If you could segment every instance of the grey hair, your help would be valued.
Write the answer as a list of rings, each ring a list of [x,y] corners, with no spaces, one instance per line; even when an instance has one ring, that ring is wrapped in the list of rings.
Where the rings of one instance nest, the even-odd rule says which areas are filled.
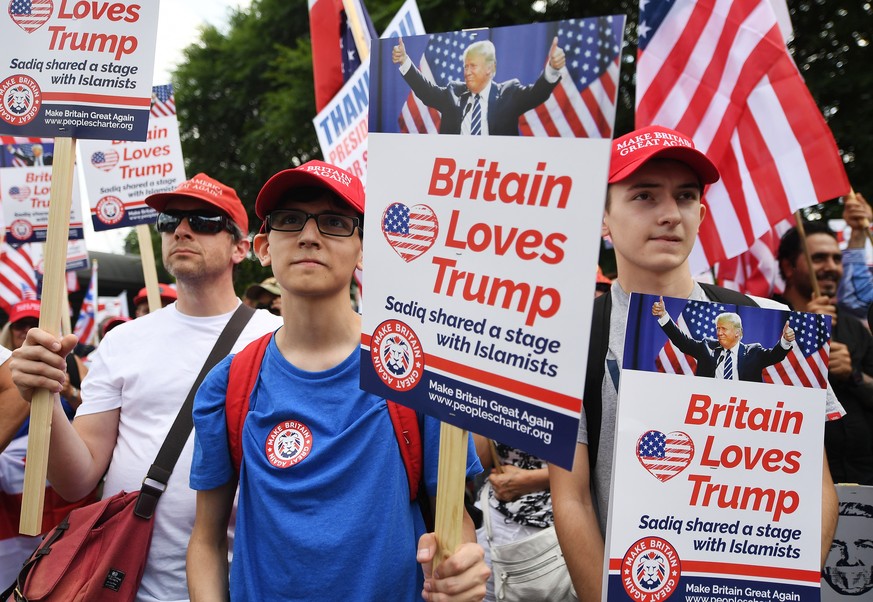
[[[742,321],[740,317],[737,313],[725,312],[718,315],[715,319],[716,325],[722,322],[726,322],[731,325],[739,332],[740,336],[742,336],[743,330]]]
[[[482,57],[486,62],[492,66],[496,64],[496,50],[494,45],[491,41],[485,40],[481,40],[470,44],[465,50],[463,56],[464,61],[466,61],[467,55],[471,54]]]

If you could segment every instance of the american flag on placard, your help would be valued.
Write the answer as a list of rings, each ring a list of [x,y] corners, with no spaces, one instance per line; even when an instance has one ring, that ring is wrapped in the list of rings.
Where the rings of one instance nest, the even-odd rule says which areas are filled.
[[[10,16],[19,26],[29,33],[34,31],[43,25],[51,15],[52,9],[52,4],[51,0],[11,0],[8,11]]]
[[[28,243],[15,247],[4,242],[0,247],[0,307],[8,313],[15,304],[26,298],[35,298],[39,283],[39,278],[35,267],[42,257],[41,243]]]
[[[408,262],[416,258],[433,245],[438,233],[438,223],[435,215],[431,209],[425,205],[416,205],[411,208],[401,203],[393,203],[383,213],[382,230],[388,241],[395,250],[404,260]]]
[[[17,185],[9,187],[8,194],[13,200],[20,201],[26,200],[30,196],[31,192],[30,187],[26,186],[20,186]]]
[[[740,254],[774,225],[798,209],[848,193],[850,187],[834,138],[787,51],[769,0],[739,0],[717,3],[711,0],[641,0],[637,70],[636,126],[656,124],[671,127],[692,137],[697,147],[712,159],[721,173],[721,180],[707,189],[705,199],[709,212],[700,229],[697,246],[691,256],[692,273],[698,273],[717,262]]]
[[[3,135],[0,139],[4,152],[0,153],[1,160],[0,167],[26,167],[28,164],[24,157],[33,157],[33,153],[32,148],[33,144],[53,144],[54,140],[51,138],[45,139],[33,137],[29,137],[9,136]]]
[[[153,86],[152,91],[150,114],[155,117],[165,117],[175,115],[176,111],[174,99],[174,92],[172,83],[164,85]]]
[[[528,48],[508,44],[518,32],[493,30],[491,34],[496,47],[498,68],[495,82],[502,81],[500,64],[513,64],[513,74],[524,84],[532,84],[542,73],[552,35],[558,36],[558,45],[565,51],[566,63],[559,83],[548,100],[519,118],[519,132],[523,135],[535,136],[604,138],[612,135],[620,64],[619,59],[622,45],[623,21],[621,17],[608,16],[588,19],[573,19],[541,27],[556,27],[544,37],[543,62],[529,61],[522,55],[531,53]],[[464,80],[463,52],[472,42],[483,39],[483,32],[451,32],[432,35],[418,66],[424,78],[442,87]],[[398,118],[400,132],[439,133],[440,112],[429,108],[410,92]]]
[[[109,151],[100,151],[94,152],[91,156],[91,163],[94,167],[107,172],[113,169],[119,161],[119,155],[117,151],[111,150]]]
[[[694,454],[694,443],[686,433],[679,431],[666,433],[656,430],[649,430],[640,437],[637,444],[637,457],[646,469],[660,481],[665,482],[678,474],[688,466]]]
[[[80,313],[74,329],[74,333],[78,338],[80,343],[86,344],[90,343],[92,338],[95,333],[96,315],[97,282],[98,268],[96,260],[92,265],[92,272],[89,287],[84,298],[80,309]]]
[[[764,381],[773,383],[814,388],[827,388],[830,331],[827,324],[827,318],[823,315],[798,312],[790,312],[789,325],[795,332],[796,340],[788,357],[782,362],[764,370]]]

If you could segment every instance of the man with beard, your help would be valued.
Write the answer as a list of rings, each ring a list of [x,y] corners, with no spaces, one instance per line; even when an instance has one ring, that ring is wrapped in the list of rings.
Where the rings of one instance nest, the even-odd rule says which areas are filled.
[[[837,287],[843,275],[842,256],[835,234],[827,225],[820,222],[810,222],[805,225],[805,243],[820,290],[820,295],[814,296],[809,265],[803,256],[800,235],[795,227],[785,233],[780,243],[777,256],[780,271],[786,283],[784,295],[778,299],[796,310],[832,316],[832,334],[829,363],[829,381],[834,392],[846,411],[846,416],[841,420],[827,422],[825,426],[825,446],[832,476],[835,482],[873,485],[873,364],[873,336],[860,320],[836,304]]]
[[[163,264],[176,279],[178,300],[159,310],[112,329],[92,356],[91,368],[81,387],[82,403],[72,424],[66,420],[56,395],[48,463],[48,479],[59,494],[69,500],[79,499],[93,489],[105,474],[104,497],[123,491],[138,490],[212,347],[241,302],[233,289],[233,268],[245,258],[249,250],[247,212],[233,189],[201,173],[171,192],[152,195],[145,202],[159,212],[156,228],[161,233]],[[156,510],[154,530],[148,559],[136,600],[140,602],[178,602],[188,599],[184,559],[195,516],[195,492],[187,486],[193,452],[193,437],[189,437]],[[15,352],[12,362],[13,379],[23,397],[29,401],[34,388],[44,388],[57,393],[63,388],[65,357],[77,343],[74,334],[60,338],[36,328],[29,330],[24,346]],[[257,310],[237,340],[233,351],[281,325],[281,319],[264,310]]]

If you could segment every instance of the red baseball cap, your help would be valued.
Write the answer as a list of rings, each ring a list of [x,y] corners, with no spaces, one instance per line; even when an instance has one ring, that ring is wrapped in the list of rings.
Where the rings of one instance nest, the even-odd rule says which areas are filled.
[[[248,231],[248,216],[246,210],[234,189],[227,186],[203,173],[199,173],[192,178],[181,183],[174,191],[150,195],[145,199],[145,203],[154,209],[161,212],[165,211],[173,201],[183,199],[193,199],[203,201],[214,207],[229,217],[241,230],[245,235]]]
[[[177,300],[177,291],[166,284],[160,283],[158,289],[162,303],[169,303]],[[147,301],[148,294],[147,291],[147,287],[142,287],[134,299],[134,306],[137,306]]]
[[[333,192],[357,212],[363,214],[365,197],[363,186],[361,180],[345,170],[318,160],[312,160],[296,168],[281,171],[271,177],[259,192],[256,202],[256,215],[263,220],[276,206],[283,199],[286,192],[294,188],[307,187],[325,188]]]
[[[696,149],[692,139],[684,134],[662,126],[654,125],[635,130],[613,141],[608,183],[612,184],[629,177],[649,160],[654,158],[675,160],[685,164],[696,173],[702,185],[714,183],[720,178],[717,168],[704,153]]]
[[[24,318],[35,318],[39,320],[41,303],[39,300],[25,300],[18,303],[11,308],[9,319],[9,323],[14,323]]]
[[[117,316],[108,319],[104,322],[103,326],[102,335],[104,337],[111,330],[117,326],[126,322],[131,321],[130,317],[121,316]]]

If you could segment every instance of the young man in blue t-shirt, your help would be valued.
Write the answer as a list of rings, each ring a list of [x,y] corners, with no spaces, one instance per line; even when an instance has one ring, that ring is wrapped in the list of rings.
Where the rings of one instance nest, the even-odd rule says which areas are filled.
[[[255,208],[264,225],[253,246],[262,265],[271,265],[281,291],[283,323],[267,346],[242,431],[242,462],[238,478],[230,457],[225,409],[230,357],[208,374],[195,399],[194,412],[196,439],[190,486],[198,490],[196,520],[188,551],[188,576],[191,601],[231,599],[272,600],[415,600],[482,600],[488,573],[470,518],[464,514],[465,543],[433,572],[430,567],[436,548],[433,534],[426,534],[420,507],[410,499],[409,486],[385,400],[359,389],[361,317],[350,306],[349,286],[354,270],[362,266],[363,187],[358,179],[339,168],[316,161],[275,174],[260,191]],[[423,477],[429,495],[435,495],[440,423],[427,417],[422,421]],[[233,562],[228,586],[226,528],[238,482],[239,494]],[[468,451],[467,475],[482,471],[471,445]]]

